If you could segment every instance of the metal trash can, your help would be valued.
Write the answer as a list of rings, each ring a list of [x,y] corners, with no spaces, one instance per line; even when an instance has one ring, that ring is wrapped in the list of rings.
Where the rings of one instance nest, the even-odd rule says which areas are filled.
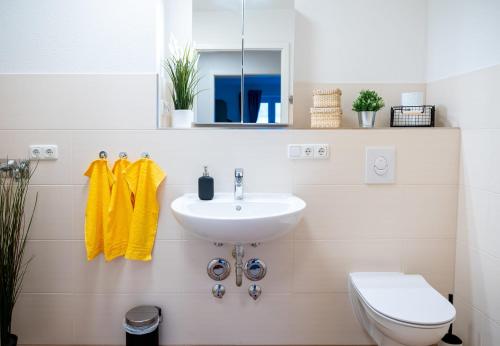
[[[137,306],[127,312],[123,323],[123,327],[126,333],[126,346],[159,346],[159,325],[162,320],[162,315],[161,308],[154,306]]]

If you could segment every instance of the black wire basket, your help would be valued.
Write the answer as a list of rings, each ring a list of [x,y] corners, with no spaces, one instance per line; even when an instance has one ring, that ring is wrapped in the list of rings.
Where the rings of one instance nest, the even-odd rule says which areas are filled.
[[[397,106],[391,107],[391,118],[390,127],[435,127],[435,106],[425,105],[423,106]]]

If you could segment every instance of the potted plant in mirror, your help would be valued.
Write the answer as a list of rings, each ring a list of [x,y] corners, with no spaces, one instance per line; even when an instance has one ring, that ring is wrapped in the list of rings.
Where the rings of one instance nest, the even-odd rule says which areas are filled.
[[[360,128],[373,128],[375,124],[376,112],[383,108],[385,105],[383,99],[375,91],[371,90],[362,90],[357,98],[353,103],[352,110],[358,113],[358,119]]]
[[[172,85],[170,92],[175,109],[172,112],[172,127],[177,128],[190,128],[194,119],[194,112],[192,110],[195,96],[199,93],[197,89],[200,79],[197,68],[199,56],[188,44],[181,53],[177,48],[172,54],[172,56],[166,59],[164,66],[170,78]]]
[[[25,214],[25,205],[29,185],[33,172],[30,168],[30,161],[15,162],[11,160],[7,163],[0,164],[0,340],[2,346],[17,346],[17,337],[11,331],[13,309],[19,295],[26,270],[31,259],[25,260],[24,255],[27,238],[30,230],[37,201],[36,195],[34,206],[30,213]]]

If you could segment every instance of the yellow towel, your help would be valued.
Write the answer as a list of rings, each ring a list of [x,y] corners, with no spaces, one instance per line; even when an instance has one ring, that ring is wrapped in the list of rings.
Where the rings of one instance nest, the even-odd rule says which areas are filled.
[[[116,180],[112,188],[109,209],[109,227],[107,233],[104,234],[104,254],[107,261],[110,261],[117,257],[125,255],[129,236],[129,229],[132,218],[133,208],[133,196],[125,177],[125,170],[132,164],[126,159],[118,159],[114,165],[112,171]]]
[[[107,160],[103,159],[99,159],[92,162],[84,175],[89,177],[89,187],[88,198],[85,216],[85,241],[88,260],[91,260],[104,250],[104,246],[103,239],[108,227],[108,212],[112,186],[114,182],[114,177],[107,164]]]
[[[130,188],[135,197],[134,208],[132,219],[129,231],[129,240],[125,257],[126,259],[147,261],[151,260],[151,254],[155,240],[158,221],[159,209],[159,205],[156,194],[159,186],[166,176],[159,166],[148,158],[144,158],[137,161],[127,169],[125,175]]]

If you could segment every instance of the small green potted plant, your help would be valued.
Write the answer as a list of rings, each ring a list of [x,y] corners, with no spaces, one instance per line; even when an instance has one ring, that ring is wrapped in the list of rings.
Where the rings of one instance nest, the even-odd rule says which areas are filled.
[[[172,127],[177,128],[190,128],[194,120],[193,104],[195,98],[198,93],[198,86],[200,79],[197,68],[197,64],[199,59],[199,54],[188,44],[182,52],[178,49],[176,41],[171,40],[170,47],[171,56],[165,60],[164,67],[170,78],[172,85],[170,92],[174,106],[172,113]]]
[[[12,321],[12,315],[30,259],[24,259],[26,243],[32,222],[35,206],[30,213],[25,213],[25,205],[28,189],[33,171],[30,167],[30,161],[8,161],[0,164],[0,345],[5,346],[17,346],[17,336],[13,334],[11,329]]]
[[[383,108],[385,105],[383,99],[375,91],[371,90],[362,90],[357,98],[353,103],[352,110],[358,113],[358,119],[360,128],[373,128],[375,124],[376,112]]]

